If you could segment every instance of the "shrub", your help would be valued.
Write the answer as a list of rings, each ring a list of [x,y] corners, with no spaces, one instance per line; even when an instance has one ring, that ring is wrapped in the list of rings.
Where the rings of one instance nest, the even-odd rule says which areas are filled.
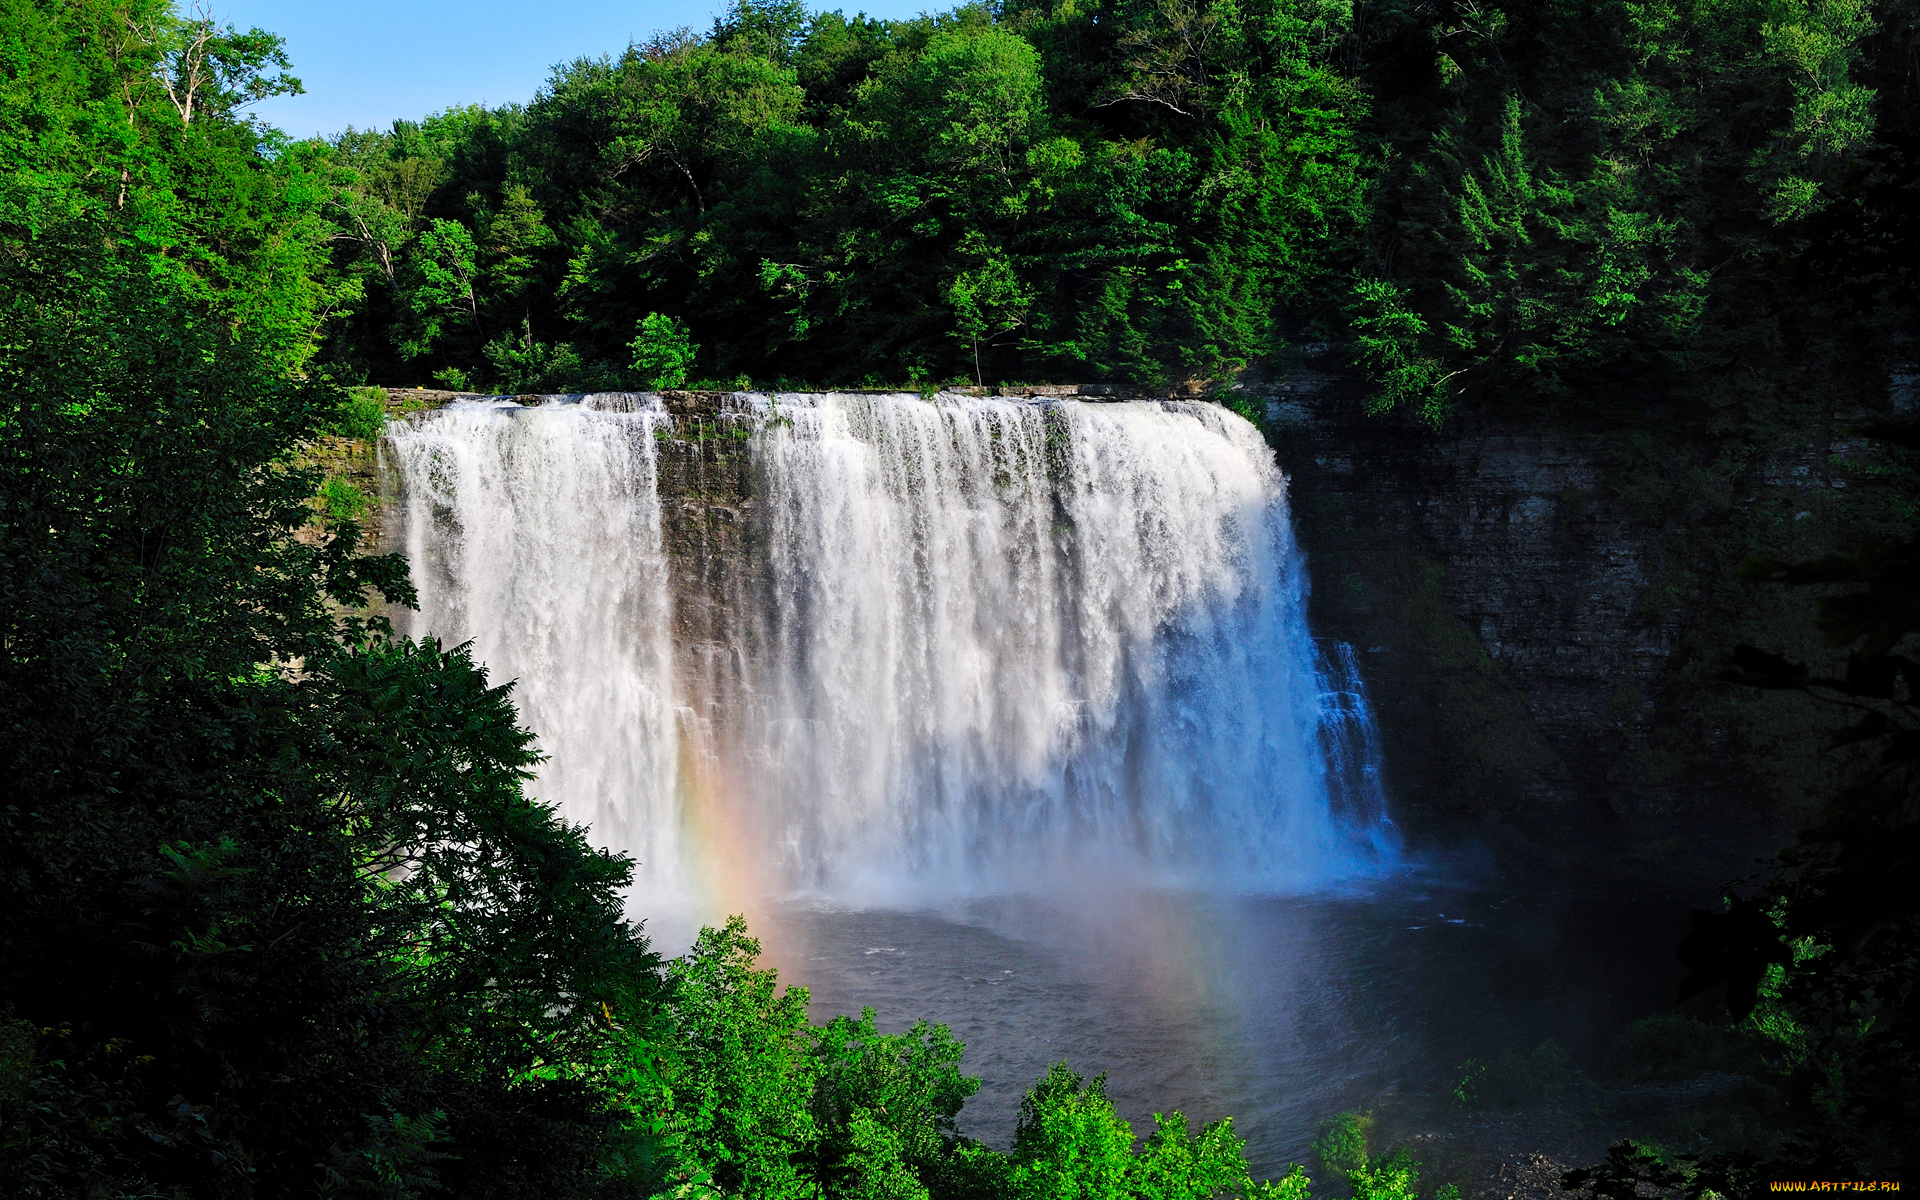
[[[339,436],[362,440],[378,439],[384,431],[387,417],[387,394],[383,388],[362,386],[347,388],[345,401],[334,424],[333,431]]]
[[[1688,1078],[1709,1071],[1741,1072],[1755,1065],[1733,1032],[1723,1024],[1708,1023],[1678,1012],[1668,1012],[1636,1020],[1617,1037],[1614,1050],[1614,1069],[1620,1076],[1631,1079],[1675,1080]]]
[[[362,489],[348,480],[338,477],[329,477],[321,486],[318,495],[323,511],[331,522],[359,522],[371,506],[371,500]]]
[[[1487,1074],[1487,1067],[1477,1059],[1467,1059],[1455,1070],[1455,1079],[1449,1090],[1455,1101],[1463,1107],[1473,1107],[1481,1101]]]
[[[1548,1100],[1565,1090],[1578,1076],[1568,1051],[1555,1042],[1547,1039],[1525,1055],[1510,1050],[1503,1053],[1491,1065],[1476,1059],[1465,1060],[1456,1070],[1454,1082],[1448,1090],[1462,1107],[1510,1107]]]
[[[523,330],[520,335],[508,334],[487,344],[483,351],[494,368],[497,387],[506,392],[533,393],[570,391],[589,369],[570,343],[549,344],[535,340]]]
[[[1408,1150],[1402,1146],[1370,1164],[1364,1160],[1349,1172],[1354,1200],[1418,1200],[1416,1189],[1419,1178],[1419,1165]]]
[[[1367,1165],[1374,1122],[1372,1115],[1348,1111],[1333,1118],[1323,1124],[1313,1144],[1313,1151],[1321,1173],[1337,1181],[1346,1181],[1353,1172]]]
[[[1486,1089],[1488,1101],[1496,1106],[1507,1107],[1549,1100],[1563,1091],[1574,1082],[1576,1072],[1568,1052],[1556,1042],[1547,1039],[1525,1055],[1510,1051],[1503,1053],[1487,1072]]]
[[[1238,1197],[1247,1200],[1307,1200],[1308,1178],[1294,1165],[1279,1179],[1254,1183],[1244,1156],[1244,1142],[1233,1134],[1231,1118],[1209,1123],[1194,1134],[1182,1113],[1154,1114],[1155,1129],[1135,1153],[1133,1131],[1115,1110],[1105,1092],[1105,1076],[1085,1080],[1062,1063],[1053,1066],[1024,1099],[1003,1184],[986,1194],[1029,1200],[1092,1200],[1096,1197],[1135,1200],[1212,1200],[1216,1197]],[[984,1171],[975,1176],[977,1182],[993,1182]]]
[[[633,366],[641,375],[646,386],[653,389],[676,388],[684,385],[699,348],[691,339],[686,325],[678,318],[651,312],[637,323],[636,338],[629,344],[634,353]]]

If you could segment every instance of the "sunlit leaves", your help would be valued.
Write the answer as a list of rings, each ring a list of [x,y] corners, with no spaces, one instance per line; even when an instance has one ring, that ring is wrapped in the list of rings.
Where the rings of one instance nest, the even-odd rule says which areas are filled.
[[[1015,34],[999,28],[963,28],[936,34],[910,68],[872,95],[867,107],[899,133],[911,132],[923,140],[925,161],[929,167],[963,171],[984,170],[1005,178],[1023,158],[1025,147],[1043,111],[1039,58],[1033,47]]]
[[[1840,164],[1841,156],[1870,137],[1873,129],[1873,91],[1850,80],[1850,69],[1859,57],[1859,42],[1873,29],[1873,19],[1865,0],[1770,0],[1761,32],[1766,54],[1788,74],[1794,97],[1790,126],[1776,132],[1776,145],[1756,156],[1756,165],[1774,177],[1769,194],[1770,212],[1779,221],[1801,216],[1817,207],[1817,184]]]
[[[1047,14],[970,9],[898,23],[804,14],[780,3],[736,5],[707,38],[678,34],[563,66],[525,114],[502,112],[495,127],[399,129],[372,155],[351,151],[361,178],[342,192],[373,206],[336,203],[342,244],[364,248],[350,269],[369,279],[368,312],[390,304],[404,317],[393,329],[405,362],[495,384],[594,377],[633,387],[625,349],[635,322],[653,310],[679,313],[705,348],[704,370],[865,381],[1070,373],[1146,381],[1224,375],[1275,351],[1291,309],[1313,307],[1366,203],[1358,129],[1365,96],[1330,65],[1352,19],[1343,3],[1126,5],[1102,17],[1143,56],[1179,41],[1177,71],[1204,77],[1204,122],[1060,81],[1088,70],[1112,74],[1106,32],[1076,43],[1091,18],[1069,4]],[[435,219],[465,224],[476,245],[474,302],[463,325],[449,304],[417,316],[411,307]],[[514,250],[497,232],[522,203],[546,234]],[[416,224],[400,198],[402,163],[415,183],[438,179]],[[537,348],[565,345],[578,363],[536,370]],[[357,331],[339,353],[378,362],[383,354]],[[1172,126],[1140,122],[1146,110],[1167,113]]]
[[[700,349],[691,340],[685,323],[677,318],[651,312],[637,324],[635,339],[629,344],[633,354],[633,366],[651,389],[684,387],[689,369]]]
[[[1399,290],[1398,308],[1388,304],[1388,293],[1369,283],[1356,292],[1353,314],[1358,358],[1380,384],[1374,407],[1385,411],[1420,396],[1422,416],[1437,421],[1458,398],[1473,391],[1521,387],[1564,394],[1581,372],[1625,358],[1684,359],[1701,317],[1709,279],[1687,261],[1693,245],[1685,222],[1647,211],[1631,164],[1600,159],[1585,179],[1570,180],[1543,163],[1530,143],[1527,114],[1517,94],[1505,96],[1495,142],[1473,159],[1454,131],[1437,138],[1439,165],[1419,167],[1421,178],[1438,183],[1448,168],[1458,173],[1436,234],[1452,261],[1442,260],[1441,303],[1421,308]],[[1595,95],[1596,112],[1651,153],[1668,125],[1651,91],[1615,87]]]
[[[983,245],[976,240],[964,250],[977,264],[958,273],[948,285],[945,294],[955,313],[956,335],[974,347],[977,382],[979,346],[1011,335],[1027,325],[1034,298],[1033,290],[1018,278],[1004,251]]]
[[[1194,1134],[1183,1114],[1154,1115],[1154,1130],[1136,1150],[1133,1130],[1118,1114],[1106,1093],[1104,1075],[1087,1081],[1062,1063],[1053,1065],[1023,1099],[1004,1194],[1026,1200],[1306,1200],[1308,1179],[1295,1165],[1280,1179],[1255,1184],[1244,1159],[1244,1143],[1234,1134],[1231,1118],[1211,1123]]]
[[[1358,359],[1379,386],[1369,399],[1370,410],[1377,413],[1405,407],[1413,409],[1428,423],[1437,425],[1446,416],[1448,395],[1440,359],[1422,351],[1422,337],[1430,331],[1427,322],[1409,307],[1406,291],[1387,281],[1370,279],[1356,283],[1352,321]]]

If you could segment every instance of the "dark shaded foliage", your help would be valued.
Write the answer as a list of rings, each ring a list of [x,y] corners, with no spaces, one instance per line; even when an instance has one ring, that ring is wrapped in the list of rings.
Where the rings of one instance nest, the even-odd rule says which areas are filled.
[[[1771,1114],[1781,1133],[1766,1150],[1709,1151],[1668,1160],[1627,1143],[1615,1147],[1606,1165],[1569,1174],[1568,1187],[1591,1184],[1601,1196],[1632,1196],[1638,1183],[1696,1196],[1758,1194],[1773,1179],[1902,1179],[1916,1168],[1912,1131],[1920,1119],[1920,838],[1920,664],[1902,652],[1920,629],[1920,538],[1795,563],[1755,560],[1745,572],[1754,581],[1821,588],[1817,622],[1829,645],[1848,653],[1844,676],[1825,676],[1783,655],[1741,646],[1724,678],[1742,686],[1799,692],[1829,700],[1846,722],[1830,735],[1834,747],[1873,747],[1864,774],[1835,796],[1766,875],[1728,886],[1722,913],[1697,912],[1679,958],[1689,969],[1682,997],[1723,985],[1728,1013],[1766,1048],[1785,1111]],[[1886,430],[1895,439],[1912,439],[1910,426]]]

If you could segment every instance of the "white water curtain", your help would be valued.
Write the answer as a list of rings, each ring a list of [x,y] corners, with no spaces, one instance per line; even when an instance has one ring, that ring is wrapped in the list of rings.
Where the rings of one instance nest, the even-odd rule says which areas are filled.
[[[1294,889],[1351,873],[1369,857],[1362,825],[1379,818],[1378,804],[1334,804],[1329,790],[1345,787],[1325,717],[1334,699],[1343,731],[1355,722],[1350,683],[1326,680],[1304,619],[1305,574],[1291,536],[1285,482],[1258,430],[1215,405],[1171,402],[1096,404],[950,396],[740,395],[731,402],[752,436],[765,594],[756,603],[766,652],[735,647],[752,701],[723,744],[690,747],[740,784],[722,819],[746,843],[766,886],[877,898],[946,895],[1024,887],[1085,872],[1155,883]],[[636,854],[649,892],[667,893],[698,872],[701,797],[675,771],[699,722],[674,720],[668,602],[653,440],[665,414],[631,398],[541,405],[460,404],[393,432],[423,630],[473,640],[497,676],[518,678],[522,712],[552,759],[535,788],[610,845]]]

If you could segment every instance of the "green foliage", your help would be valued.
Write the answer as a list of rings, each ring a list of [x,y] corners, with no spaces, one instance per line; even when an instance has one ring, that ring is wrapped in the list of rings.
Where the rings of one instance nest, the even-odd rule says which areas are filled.
[[[1377,383],[1376,408],[1410,407],[1430,421],[1461,405],[1612,419],[1635,394],[1678,405],[1685,433],[1722,439],[1767,436],[1779,389],[1804,368],[1811,343],[1875,334],[1876,320],[1834,322],[1830,291],[1797,287],[1780,265],[1803,250],[1803,221],[1846,193],[1890,118],[1911,124],[1910,108],[1885,88],[1902,74],[1875,41],[1911,18],[1844,0],[1829,4],[1680,0],[1674,3],[1499,5],[1410,27],[1381,25],[1359,71],[1375,95],[1379,144],[1388,152],[1367,237],[1370,281],[1349,300],[1357,361]]]
[[[1850,76],[1860,57],[1860,43],[1875,31],[1875,22],[1867,5],[1859,0],[1784,0],[1768,5],[1760,30],[1766,58],[1791,81],[1793,99],[1789,125],[1754,159],[1764,178],[1769,177],[1768,214],[1778,221],[1801,217],[1820,206],[1819,181],[1852,149],[1865,142],[1874,129],[1873,90],[1854,82]]]
[[[1428,425],[1439,426],[1448,412],[1446,385],[1449,376],[1441,374],[1441,359],[1420,354],[1420,337],[1430,331],[1427,322],[1409,307],[1405,290],[1389,282],[1377,279],[1360,281],[1355,287],[1352,323],[1357,359],[1379,386],[1368,401],[1370,411],[1377,414],[1399,408],[1412,408]]]
[[[958,1067],[964,1049],[947,1028],[919,1021],[906,1034],[884,1035],[877,1030],[874,1011],[866,1008],[858,1020],[844,1015],[811,1032],[817,1077],[809,1108],[823,1134],[821,1153],[824,1162],[845,1161],[856,1180],[897,1170],[935,1181],[952,1172],[952,1157],[960,1145],[956,1119],[967,1098],[979,1089],[979,1081],[961,1074]],[[884,1189],[877,1179],[855,1185],[880,1195]],[[885,1139],[874,1124],[876,1116],[884,1119]]]
[[[847,1148],[843,1158],[845,1181],[841,1193],[853,1200],[928,1200],[930,1194],[906,1161],[900,1137],[863,1108],[851,1118],[846,1128]]]
[[[1525,1054],[1511,1050],[1503,1051],[1491,1064],[1474,1058],[1467,1060],[1454,1070],[1454,1081],[1449,1089],[1454,1101],[1463,1107],[1511,1107],[1549,1100],[1569,1087],[1577,1075],[1566,1049],[1549,1039]]]
[[[1324,1122],[1314,1142],[1314,1152],[1323,1175],[1339,1185],[1345,1185],[1354,1200],[1418,1200],[1421,1166],[1407,1147],[1397,1147],[1377,1157],[1370,1153],[1375,1128],[1372,1115],[1349,1111]],[[1435,1200],[1459,1200],[1458,1186],[1446,1183],[1434,1193]]]
[[[1488,1071],[1486,1065],[1477,1059],[1467,1059],[1454,1071],[1454,1081],[1448,1090],[1456,1102],[1463,1107],[1471,1107],[1480,1103],[1484,1096]]]
[[[1233,1135],[1231,1119],[1210,1123],[1194,1135],[1182,1114],[1155,1115],[1155,1130],[1135,1153],[1132,1128],[1119,1117],[1106,1095],[1104,1075],[1087,1080],[1058,1063],[1027,1093],[1022,1106],[1003,1194],[1040,1200],[1183,1200],[1307,1200],[1307,1179],[1296,1165],[1279,1180],[1252,1182],[1244,1157],[1244,1142]]]
[[[0,0],[0,939],[0,1176],[26,1194],[277,1194],[1306,1197],[1303,1173],[1255,1184],[1231,1125],[1162,1117],[1140,1143],[1095,1081],[1056,1066],[1028,1093],[1010,1155],[961,1137],[961,1046],[939,1025],[883,1034],[871,1012],[810,1027],[804,991],[781,988],[737,918],[663,964],[622,906],[631,867],[525,794],[533,737],[467,649],[396,638],[376,611],[412,600],[404,563],[359,552],[364,493],[298,465],[315,438],[378,436],[386,398],[332,381],[387,377],[523,391],[685,385],[697,357],[717,377],[935,381],[965,378],[1221,379],[1283,353],[1289,338],[1342,338],[1379,385],[1371,405],[1436,423],[1465,405],[1604,427],[1623,465],[1620,497],[1650,517],[1732,493],[1795,429],[1883,403],[1886,358],[1911,310],[1912,115],[1904,98],[1912,5],[1835,0],[1694,0],[1374,9],[1286,0],[1015,2],[891,22],[743,0],[713,26],[563,65],[528,107],[467,108],[300,144],[245,119],[249,102],[296,90],[280,40],[143,0]],[[1837,743],[1873,761],[1768,880],[1700,920],[1687,952],[1696,985],[1722,984],[1781,1097],[1789,1152],[1863,1171],[1898,1170],[1913,1121],[1913,717],[1911,501],[1888,466],[1881,540],[1860,554],[1760,568],[1770,578],[1834,590],[1822,618],[1845,673],[1744,651],[1738,680],[1855,708]],[[1566,1056],[1549,1045],[1462,1070],[1462,1103],[1539,1101],[1567,1085]],[[1677,1160],[1620,1152],[1592,1180],[1732,1193],[1769,1158]],[[1412,1198],[1419,1172],[1404,1152],[1373,1158],[1353,1123],[1328,1129],[1321,1159],[1361,1196]],[[1677,1026],[1645,1026],[1636,1054],[1717,1062],[1726,1049]]]
[[[1055,1064],[1024,1098],[1013,1144],[1012,1194],[1016,1196],[1095,1200],[1125,1195],[1125,1183],[1133,1161],[1134,1134],[1106,1097],[1104,1075],[1088,1081],[1062,1064]]]
[[[470,325],[476,334],[480,328],[479,299],[476,260],[477,249],[472,233],[460,222],[435,217],[417,239],[417,251],[410,261],[411,269],[406,297],[407,332],[400,349],[408,359],[429,355],[451,333],[450,324]]]
[[[1352,1169],[1348,1176],[1354,1200],[1418,1200],[1419,1165],[1403,1147],[1377,1160],[1364,1161]]]
[[[993,345],[996,340],[1012,334],[1026,325],[1034,297],[1032,289],[1023,287],[1004,253],[982,248],[980,265],[960,272],[948,286],[945,297],[954,310],[956,321],[955,335],[972,346],[975,383],[984,382],[978,353],[982,344]]]
[[[1374,1123],[1372,1115],[1348,1111],[1333,1118],[1323,1124],[1314,1141],[1313,1152],[1322,1175],[1337,1181],[1345,1181],[1354,1170],[1367,1164],[1371,1147],[1370,1140]]]
[[[1365,100],[1332,66],[1352,15],[1339,7],[1263,1],[1248,9],[1211,1],[1192,14],[1135,2],[1100,11],[1022,4],[886,22],[759,2],[739,4],[705,36],[661,35],[614,56],[566,63],[527,109],[454,111],[381,133],[348,132],[316,152],[327,168],[337,276],[364,291],[366,306],[336,326],[326,354],[376,376],[452,366],[494,386],[549,378],[537,348],[568,347],[584,371],[674,380],[675,362],[630,364],[633,331],[652,314],[673,311],[715,374],[839,381],[1083,377],[1153,380],[1228,375],[1282,347],[1282,331],[1338,312],[1330,290],[1366,205],[1359,127]]]
[[[1503,1052],[1488,1069],[1485,1077],[1484,1094],[1487,1101],[1498,1106],[1513,1106],[1549,1100],[1563,1092],[1575,1079],[1575,1069],[1566,1050],[1556,1042],[1547,1039],[1524,1055],[1512,1050]]]
[[[322,484],[318,494],[322,509],[328,520],[336,523],[357,522],[366,515],[371,506],[371,501],[359,487],[350,481],[336,476],[331,476]]]
[[[1708,1022],[1678,1012],[1658,1014],[1635,1021],[1620,1034],[1615,1045],[1616,1070],[1628,1079],[1686,1080],[1708,1071],[1748,1073],[1756,1067],[1753,1054],[1739,1043],[1734,1030],[1723,1023]]]
[[[689,369],[700,348],[692,342],[686,326],[679,318],[652,312],[638,322],[635,337],[629,345],[633,353],[632,366],[639,372],[649,388],[658,389],[684,387]]]
[[[522,329],[488,343],[483,350],[497,385],[504,392],[566,392],[580,390],[598,373],[590,371],[570,344],[551,345],[534,340],[529,325],[523,324]]]
[[[246,101],[277,89],[277,40],[178,20],[158,4],[14,5],[5,12],[0,265],[0,626],[0,908],[0,1103],[7,1107],[0,1176],[23,1194],[288,1194],[314,1190],[551,1196],[592,1194],[610,1180],[608,1129],[628,1119],[588,1066],[605,1055],[610,1020],[645,1016],[662,986],[656,958],[621,910],[629,869],[519,790],[534,758],[504,688],[491,686],[466,651],[396,640],[369,605],[412,601],[402,562],[360,554],[356,488],[296,465],[321,435],[377,433],[384,398],[345,394],[309,365],[323,313],[353,300],[352,286],[328,285],[315,162],[234,115]]]
[[[704,929],[689,954],[669,964],[667,1016],[673,1030],[670,1065],[664,1073],[680,1131],[692,1153],[726,1193],[774,1197],[807,1194],[808,1187],[799,1158],[818,1135],[810,1105],[814,1066],[808,1055],[805,989],[778,990],[774,972],[754,967],[760,945],[747,934],[744,920],[734,916],[721,929]]]
[[[339,436],[363,440],[375,440],[383,435],[387,418],[387,394],[384,389],[376,387],[352,387],[345,389],[345,401],[340,414],[334,423],[334,432]]]

